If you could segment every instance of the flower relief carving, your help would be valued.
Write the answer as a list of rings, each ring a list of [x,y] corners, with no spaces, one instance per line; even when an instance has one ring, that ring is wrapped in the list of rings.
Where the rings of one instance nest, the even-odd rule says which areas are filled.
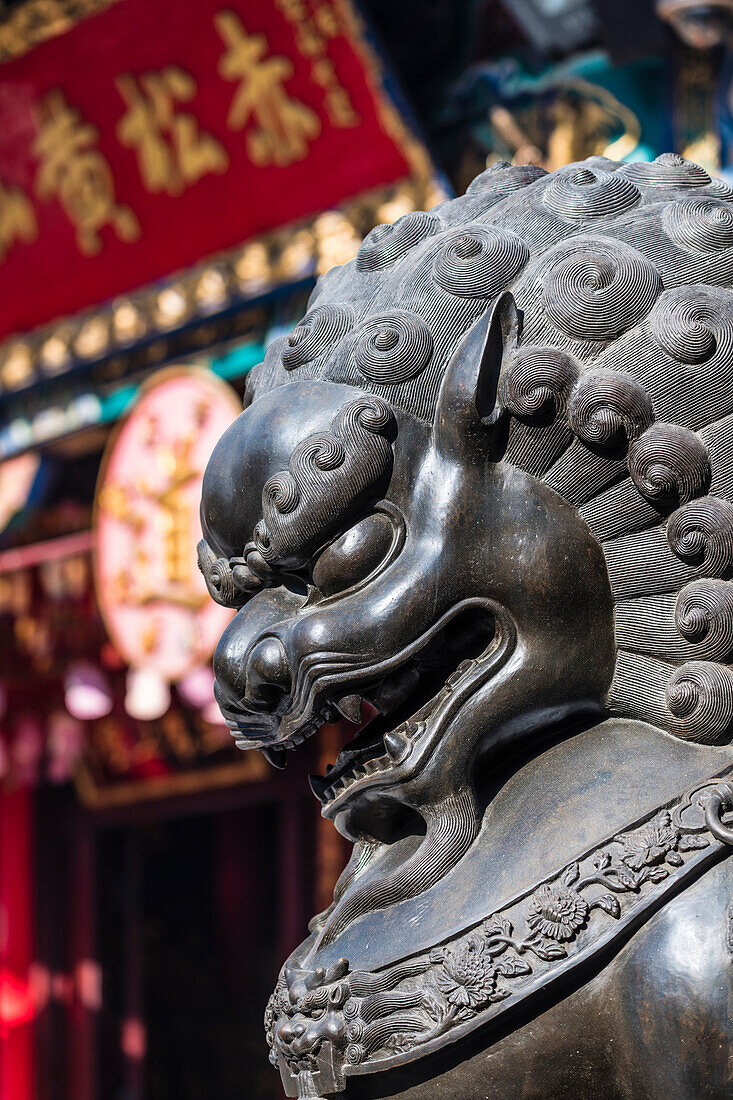
[[[326,973],[294,971],[287,978],[284,970],[266,1011],[266,1025],[274,1062],[280,1055],[295,1073],[318,1067],[326,1042],[338,1052],[343,1064],[354,1066],[411,1052],[521,991],[526,992],[557,963],[590,948],[608,924],[596,926],[595,913],[603,913],[615,923],[628,912],[644,909],[646,891],[685,868],[685,855],[710,846],[710,835],[701,818],[709,781],[681,798],[673,812],[665,808],[631,831],[619,833],[603,846],[568,865],[557,875],[461,935],[421,955],[379,973],[350,972],[345,959]],[[682,810],[697,805],[697,818],[685,824]]]

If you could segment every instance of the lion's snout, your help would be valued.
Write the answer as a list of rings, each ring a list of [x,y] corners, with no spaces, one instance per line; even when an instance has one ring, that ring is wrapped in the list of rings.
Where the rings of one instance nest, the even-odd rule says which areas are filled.
[[[275,706],[281,695],[289,693],[292,681],[290,665],[282,642],[274,636],[266,637],[257,641],[246,651],[242,652],[240,640],[236,636],[222,639],[215,653],[214,666],[218,688],[217,694],[223,704],[232,707],[252,706],[257,709],[269,709]]]

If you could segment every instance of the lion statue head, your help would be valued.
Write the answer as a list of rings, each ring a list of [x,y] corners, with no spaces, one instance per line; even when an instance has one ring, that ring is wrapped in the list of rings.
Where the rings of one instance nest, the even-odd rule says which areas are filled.
[[[666,153],[651,163],[620,164],[597,156],[554,172],[497,162],[475,179],[463,196],[371,230],[354,261],[320,278],[303,319],[289,335],[275,341],[248,380],[244,411],[219,442],[204,478],[200,563],[213,598],[237,610],[215,653],[216,697],[239,747],[261,749],[277,767],[324,723],[342,715],[359,725],[365,698],[376,715],[312,785],[325,813],[356,846],[330,909],[311,925],[316,949],[326,951],[359,919],[423,893],[444,877],[474,844],[499,766],[554,736],[616,720],[640,722],[690,744],[722,745],[733,736],[733,263],[733,190],[681,156]]]

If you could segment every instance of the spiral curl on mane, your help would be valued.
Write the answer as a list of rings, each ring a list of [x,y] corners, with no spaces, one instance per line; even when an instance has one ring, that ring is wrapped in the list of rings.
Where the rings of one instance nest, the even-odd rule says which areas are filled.
[[[364,394],[350,403],[337,416],[334,422],[334,429],[345,438],[349,438],[353,430],[357,426],[375,435],[381,435],[388,439],[393,438],[396,433],[397,427],[393,411],[385,401],[375,395]]]
[[[427,212],[415,211],[405,215],[392,224],[383,224],[375,226],[365,238],[359,249],[356,259],[356,268],[361,271],[373,271],[382,269],[400,258],[421,241],[441,230],[443,224],[438,216]]]
[[[651,320],[652,330],[661,348],[674,359],[683,364],[698,365],[711,359],[716,352],[717,344],[714,313],[710,306],[685,290],[674,301],[665,301],[662,308],[655,310]]]
[[[264,520],[259,520],[255,526],[253,532],[253,541],[256,549],[268,565],[274,558],[272,543],[269,531]]]
[[[616,338],[645,316],[654,303],[662,287],[660,276],[652,264],[636,250],[620,242],[611,242],[603,238],[561,245],[557,250],[557,259],[549,265],[543,280],[543,300],[547,314],[559,330],[578,339],[604,341]]]
[[[727,742],[733,732],[733,671],[728,666],[708,661],[690,661],[677,668],[670,678],[666,690],[666,702],[673,719],[672,726],[676,734],[683,739],[708,744],[719,744]]]
[[[579,368],[571,358],[556,349],[537,347],[525,347],[519,349],[501,375],[498,390],[499,403],[510,413],[524,423],[541,425],[550,423],[562,412],[566,412],[569,396],[579,377]]]
[[[401,383],[413,378],[422,371],[429,361],[433,350],[433,338],[428,326],[419,316],[403,311],[394,311],[374,316],[361,328],[355,348],[354,355],[360,373],[370,381],[385,384]]]
[[[263,498],[269,502],[281,514],[287,514],[293,511],[300,501],[300,492],[293,476],[287,472],[282,472],[272,476],[265,484],[263,488]]]
[[[222,557],[217,558],[208,543],[202,539],[199,543],[197,549],[198,566],[203,576],[210,594],[215,601],[225,606],[234,606],[240,595],[234,582],[230,565],[227,559]]]
[[[631,181],[618,173],[584,166],[575,166],[558,172],[551,177],[543,194],[543,202],[554,213],[573,220],[582,220],[616,215],[636,205],[641,199],[641,193]]]
[[[478,192],[490,191],[507,195],[519,190],[547,174],[546,170],[533,165],[522,165],[516,166],[504,161],[496,161],[471,181],[466,190],[466,194],[472,195]]]
[[[706,188],[706,193],[710,195],[714,198],[720,199],[724,201],[729,201],[733,200],[733,188],[721,178],[714,177]]]
[[[726,500],[713,496],[707,496],[686,504],[672,514],[667,525],[667,542],[673,553],[681,560],[702,570],[710,576],[726,579],[733,574],[733,505]]]
[[[639,184],[645,184],[651,186],[702,187],[711,184],[711,177],[701,166],[676,153],[664,153],[650,162],[639,161],[626,164],[620,170],[624,176]]]
[[[653,505],[663,511],[667,511],[706,493],[710,485],[711,469],[707,448],[696,434],[679,425],[656,423],[651,426],[637,439],[632,442],[629,449],[628,466],[631,478],[638,491]]]
[[[281,355],[283,366],[290,371],[316,358],[345,335],[354,324],[354,310],[349,306],[324,303],[309,311],[287,337]]]
[[[443,289],[456,296],[468,298],[489,298],[505,288],[508,282],[516,276],[529,258],[529,250],[525,242],[515,233],[489,225],[472,224],[451,235],[434,260],[433,273],[435,280]]]
[[[342,465],[346,454],[343,443],[330,432],[320,432],[311,436],[300,446],[295,457],[294,468],[299,471],[310,465],[321,471],[331,471]]]
[[[675,624],[681,636],[698,648],[701,658],[727,662],[733,657],[733,583],[705,578],[688,583],[678,594],[675,610]]]
[[[653,420],[653,410],[648,394],[632,377],[624,372],[598,369],[590,371],[582,377],[571,397],[569,405],[569,419],[572,430],[589,449],[603,453],[619,454],[624,453],[629,443],[643,433]]]
[[[663,210],[662,222],[670,238],[683,249],[693,252],[706,253],[713,253],[724,250],[733,246],[733,210],[728,203],[706,196],[697,195],[677,201]]]

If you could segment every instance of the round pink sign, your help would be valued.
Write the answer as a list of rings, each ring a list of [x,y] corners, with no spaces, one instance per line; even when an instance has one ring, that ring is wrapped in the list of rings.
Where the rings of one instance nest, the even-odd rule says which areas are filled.
[[[242,409],[234,390],[202,368],[170,368],[151,377],[135,407],[108,445],[97,488],[95,577],[98,603],[108,632],[121,657],[131,666],[152,668],[173,682],[212,656],[218,638],[232,614],[212,601],[196,563],[196,546],[200,536],[199,508],[203,473],[217,440]]]

